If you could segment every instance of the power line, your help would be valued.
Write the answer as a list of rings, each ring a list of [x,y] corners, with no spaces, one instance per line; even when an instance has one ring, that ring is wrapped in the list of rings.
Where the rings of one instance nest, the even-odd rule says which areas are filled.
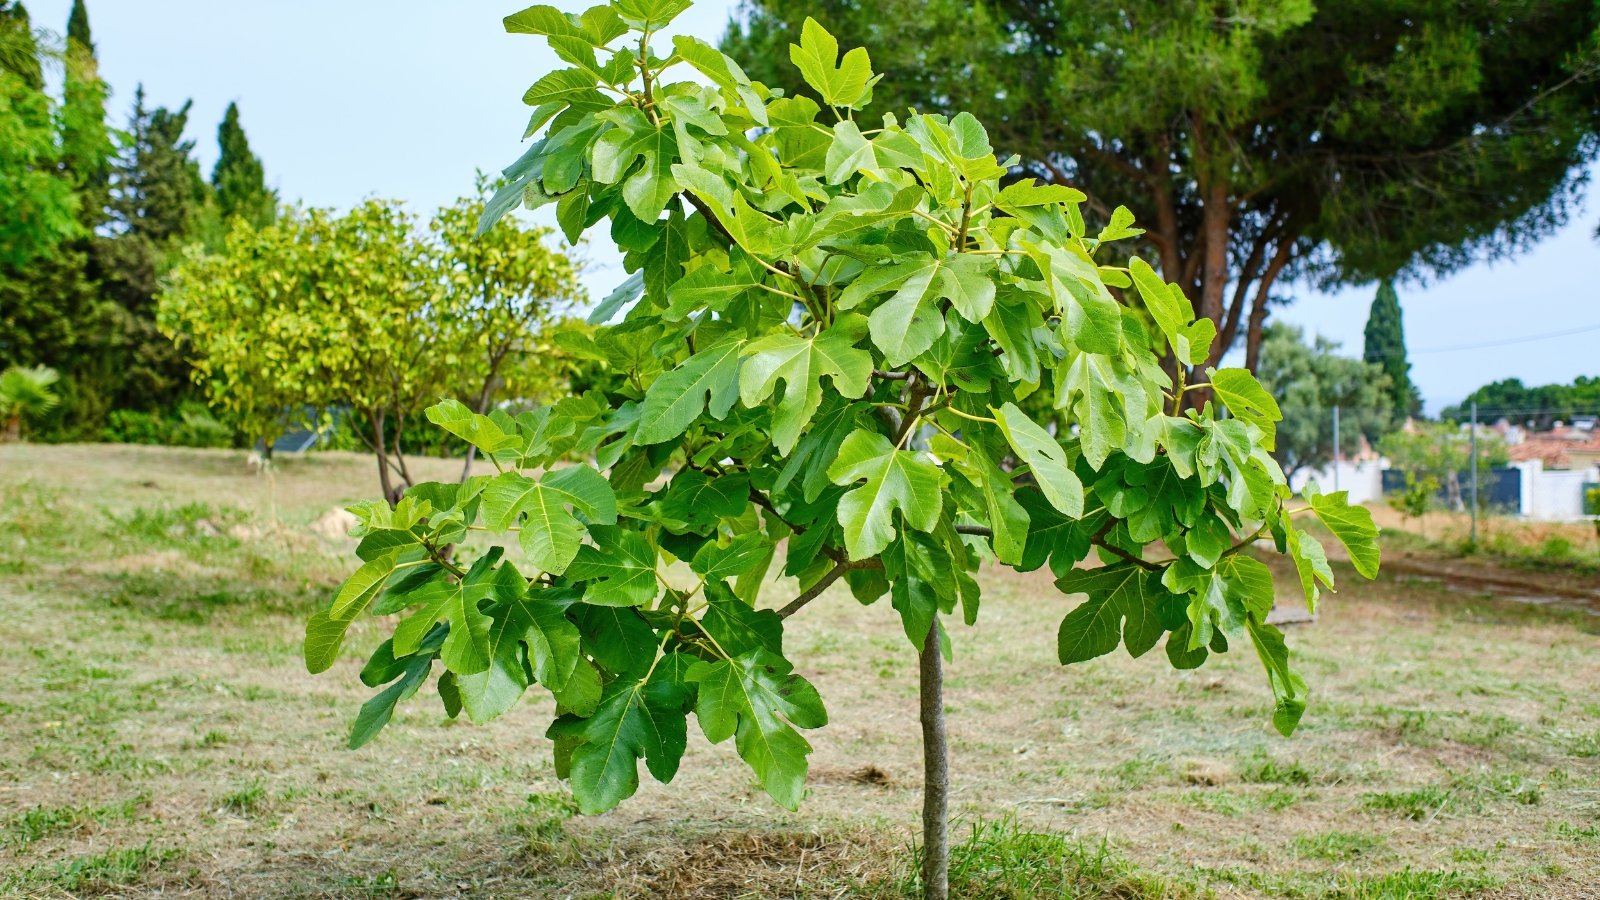
[[[1412,350],[1403,349],[1399,352],[1367,355],[1363,353],[1360,358],[1372,363],[1380,359],[1403,357],[1425,354],[1484,349],[1571,336],[1600,331],[1600,323],[1567,330],[1498,340]]]
[[[1500,340],[1416,350],[1410,351],[1413,355],[1483,349],[1577,335],[1600,330],[1600,323],[1568,330]]]

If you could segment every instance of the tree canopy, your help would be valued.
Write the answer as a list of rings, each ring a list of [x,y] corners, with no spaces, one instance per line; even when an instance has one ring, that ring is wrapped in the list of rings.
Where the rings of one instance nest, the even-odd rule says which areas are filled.
[[[1256,367],[1261,332],[1278,278],[1297,273],[1327,284],[1452,271],[1473,259],[1511,254],[1562,225],[1573,208],[1596,145],[1598,8],[1588,0],[1473,0],[1450,4],[1359,0],[1055,0],[978,4],[949,0],[746,0],[722,45],[754,78],[817,98],[784,50],[808,14],[828,23],[848,43],[869,43],[893,80],[876,89],[865,121],[884,113],[970,111],[988,122],[999,152],[1020,155],[1010,177],[1031,176],[1084,191],[1090,216],[1107,223],[1120,202],[1133,211],[1166,279],[1177,283],[1220,332],[1211,364],[1245,335],[1247,367]]]
[[[0,6],[0,270],[15,271],[40,258],[50,257],[61,242],[81,232],[77,220],[79,204],[71,182],[60,174],[61,153],[56,116],[56,105],[44,91],[40,54],[57,56],[56,52],[38,45],[25,9],[18,3]]]
[[[347,407],[357,412],[358,435],[376,453],[387,494],[403,489],[411,480],[400,438],[407,422],[443,394],[469,393],[483,413],[504,377],[508,358],[531,351],[538,331],[579,296],[575,270],[565,256],[545,244],[545,229],[505,226],[479,241],[471,240],[484,203],[474,197],[439,211],[427,232],[401,204],[373,199],[343,214],[321,209],[298,211],[259,230],[237,217],[219,254],[194,245],[172,275],[160,302],[160,326],[194,356],[195,374],[211,401],[246,435],[269,443],[289,427],[319,427],[330,410]],[[449,345],[449,352],[429,352],[426,347]]]
[[[657,780],[671,780],[684,753],[691,714],[711,743],[731,742],[773,800],[791,809],[802,800],[810,744],[802,732],[827,723],[824,701],[788,655],[784,625],[841,579],[861,603],[886,599],[924,665],[952,649],[951,621],[976,622],[982,589],[973,574],[984,559],[1029,571],[1050,565],[1062,594],[1082,598],[1064,614],[1055,649],[1065,665],[1125,650],[1141,657],[1164,639],[1171,663],[1187,669],[1239,643],[1259,654],[1281,732],[1293,731],[1308,699],[1281,634],[1265,620],[1277,598],[1271,569],[1247,552],[1267,536],[1290,558],[1290,584],[1311,603],[1333,579],[1323,548],[1290,517],[1286,481],[1271,454],[1280,410],[1244,369],[1207,370],[1217,402],[1184,408],[1192,383],[1161,369],[1162,354],[1203,364],[1216,334],[1179,289],[1117,243],[1138,234],[1124,213],[1100,230],[1085,226],[1080,191],[1011,178],[974,115],[913,114],[877,123],[861,116],[880,84],[868,56],[808,21],[792,51],[816,100],[775,94],[706,42],[687,34],[655,47],[685,0],[622,0],[573,15],[540,5],[507,17],[509,31],[543,36],[564,64],[528,88],[533,140],[485,212],[486,233],[513,207],[551,205],[570,239],[604,222],[625,253],[629,279],[596,307],[594,345],[620,377],[614,385],[512,416],[442,401],[428,418],[494,460],[496,475],[413,486],[398,503],[360,504],[359,568],[307,625],[304,658],[313,673],[333,666],[351,623],[365,612],[402,617],[361,674],[378,692],[357,717],[350,743],[365,744],[442,663],[437,687],[446,712],[482,721],[501,715],[535,684],[553,693],[555,762],[584,812],[607,810],[637,791],[641,761]],[[1376,530],[1365,510],[1311,489],[1300,503],[1346,545],[1356,570],[1370,576],[1377,566]],[[1065,424],[1052,434],[1017,404],[1043,392]],[[780,605],[759,598],[774,567],[795,580],[797,594]],[[1158,562],[1143,557],[1155,543],[1172,551]]]
[[[1505,418],[1516,424],[1526,424],[1538,430],[1548,430],[1558,421],[1570,423],[1576,416],[1600,416],[1600,376],[1579,376],[1570,384],[1527,386],[1519,379],[1513,378],[1492,382],[1473,391],[1458,405],[1447,407],[1441,411],[1441,419],[1463,423],[1470,415],[1469,404],[1474,401],[1478,403],[1481,421],[1492,421]]]
[[[1390,381],[1381,366],[1338,354],[1339,343],[1319,336],[1308,344],[1300,327],[1276,322],[1266,327],[1257,374],[1265,388],[1278,400],[1283,416],[1273,454],[1289,475],[1302,468],[1319,469],[1333,461],[1334,452],[1333,408],[1339,406],[1341,419],[1339,449],[1347,460],[1359,451],[1363,434],[1373,440],[1393,429]]]

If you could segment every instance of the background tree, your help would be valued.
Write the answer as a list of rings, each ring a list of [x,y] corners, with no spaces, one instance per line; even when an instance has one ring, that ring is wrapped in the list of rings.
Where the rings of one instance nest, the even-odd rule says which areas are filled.
[[[23,85],[35,91],[42,91],[44,87],[43,68],[30,16],[22,0],[0,0],[0,25],[9,39],[0,45],[0,66],[20,79]]]
[[[1446,504],[1452,509],[1465,509],[1463,485],[1468,479],[1471,469],[1470,431],[1452,422],[1413,422],[1407,427],[1384,436],[1378,444],[1379,451],[1390,460],[1392,466],[1420,481],[1429,477],[1444,488]],[[1505,466],[1510,460],[1504,439],[1498,434],[1480,426],[1478,437],[1478,467],[1480,483],[1487,485],[1492,469]],[[1485,490],[1480,496],[1480,503],[1488,504],[1489,492]]]
[[[1177,283],[1220,334],[1207,365],[1245,338],[1247,368],[1255,369],[1272,286],[1285,275],[1304,274],[1324,285],[1358,283],[1402,271],[1448,273],[1477,258],[1510,255],[1562,226],[1579,199],[1586,166],[1596,152],[1596,33],[1600,12],[1590,0],[1482,0],[1445,4],[1347,0],[1054,0],[976,4],[952,0],[859,3],[854,0],[746,0],[723,45],[758,80],[818,97],[804,84],[785,49],[808,14],[830,23],[847,43],[872,43],[881,66],[897,77],[876,89],[866,121],[885,111],[970,111],[989,122],[999,153],[1020,155],[1012,173],[1084,190],[1091,217],[1110,222],[1116,202],[1125,203],[1148,229],[1144,237],[1165,279]]]
[[[1377,365],[1389,378],[1389,406],[1393,416],[1392,424],[1378,424],[1377,430],[1363,432],[1371,439],[1421,412],[1421,397],[1410,377],[1411,365],[1408,360],[1401,307],[1391,279],[1384,279],[1377,290],[1364,331],[1364,361]]]
[[[441,396],[461,392],[487,410],[510,367],[537,348],[537,335],[554,313],[581,296],[572,264],[545,243],[546,229],[510,226],[478,243],[469,238],[484,207],[480,199],[465,199],[438,212],[427,231],[398,202],[370,200],[343,214],[315,209],[296,213],[259,230],[237,217],[220,253],[210,254],[196,244],[173,274],[160,306],[161,327],[190,351],[209,399],[246,435],[269,444],[289,426],[321,427],[331,410],[349,409],[360,441],[375,455],[386,496],[397,497],[412,481],[403,441],[408,425]],[[450,353],[419,352],[432,345],[451,346]]]
[[[0,6],[0,269],[15,275],[31,262],[51,256],[61,242],[80,232],[76,219],[79,207],[71,181],[60,175],[61,152],[54,105],[44,91],[40,58],[42,51],[35,38],[27,12],[19,2]]]
[[[1381,365],[1339,355],[1339,343],[1320,336],[1307,345],[1301,327],[1276,322],[1266,327],[1257,375],[1264,387],[1275,397],[1283,414],[1273,454],[1288,476],[1302,468],[1321,469],[1334,461],[1333,407],[1341,408],[1340,449],[1346,460],[1358,454],[1364,435],[1381,435],[1392,429],[1391,384]]]
[[[72,137],[91,113],[82,98],[104,90],[93,71],[92,58],[76,46],[65,52],[45,35],[41,44],[20,4],[0,4],[0,360],[23,365],[56,367],[65,374],[59,392],[67,402],[55,406],[48,418],[34,421],[35,433],[53,433],[77,394],[73,373],[79,361],[88,359],[102,329],[96,288],[86,272],[88,231],[98,220],[94,197],[87,194],[75,166],[82,160],[73,154],[85,145]],[[57,104],[43,91],[43,60],[63,72],[68,96],[66,104]]]
[[[194,142],[183,137],[192,103],[186,102],[178,109],[148,106],[142,86],[136,91],[130,119],[113,171],[107,233],[95,242],[94,267],[114,314],[105,347],[91,376],[109,407],[144,410],[171,407],[183,395],[189,382],[190,365],[155,324],[155,307],[161,279],[181,257],[185,246],[198,239],[210,190],[193,155]]]
[[[1469,403],[1474,400],[1478,403],[1481,420],[1491,422],[1503,417],[1514,423],[1526,425],[1537,430],[1550,430],[1558,420],[1570,423],[1576,416],[1600,414],[1600,376],[1578,376],[1571,385],[1554,384],[1530,387],[1515,378],[1497,381],[1474,390],[1459,405],[1447,407],[1440,413],[1445,420],[1466,421],[1470,413]]]
[[[447,298],[441,306],[438,339],[458,348],[471,347],[478,357],[462,374],[482,376],[479,384],[441,384],[441,396],[468,390],[474,412],[487,413],[496,394],[509,388],[513,396],[536,397],[550,389],[549,375],[562,355],[556,346],[538,343],[554,322],[584,296],[577,282],[578,270],[568,255],[552,251],[546,242],[554,233],[548,228],[530,227],[514,220],[481,235],[477,231],[487,207],[482,196],[464,198],[436,213],[430,224],[433,251]],[[469,448],[462,478],[469,476],[476,447]],[[494,186],[480,180],[480,196]],[[518,365],[528,359],[535,365]]]
[[[92,231],[103,223],[108,199],[110,170],[115,148],[106,125],[106,106],[109,90],[98,74],[97,56],[84,0],[74,0],[67,25],[62,112],[62,163],[73,179],[81,196],[80,217],[85,227]]]
[[[266,186],[263,164],[252,151],[240,122],[237,102],[230,102],[218,129],[219,155],[211,176],[211,181],[221,221],[225,223],[236,216],[242,217],[254,227],[261,228],[271,223],[276,216],[278,199],[277,194]]]
[[[1172,381],[1157,360],[1204,361],[1213,333],[1178,287],[1108,246],[1135,233],[1125,220],[1095,234],[1082,228],[1081,193],[1060,185],[1011,184],[974,116],[911,115],[864,134],[855,121],[876,81],[864,49],[846,52],[813,21],[792,51],[822,103],[772,95],[704,41],[680,35],[666,59],[651,44],[687,0],[622,0],[572,16],[542,5],[507,17],[508,30],[543,35],[566,67],[542,76],[525,95],[542,136],[505,173],[508,182],[487,205],[486,228],[515,206],[552,204],[569,241],[605,220],[632,276],[594,309],[595,345],[622,384],[513,416],[443,401],[427,417],[493,459],[497,473],[456,484],[416,484],[397,501],[359,504],[361,567],[307,623],[304,659],[313,673],[333,666],[350,623],[366,610],[403,617],[363,670],[364,683],[382,688],[357,717],[350,743],[366,743],[442,661],[439,691],[447,713],[483,721],[505,712],[535,682],[555,695],[555,765],[586,812],[611,808],[637,790],[641,759],[656,778],[669,781],[683,756],[691,710],[711,743],[731,741],[773,800],[793,809],[803,797],[809,730],[828,721],[821,698],[784,655],[784,625],[842,578],[862,603],[888,597],[918,658],[924,758],[924,896],[946,896],[948,779],[941,666],[953,640],[943,615],[975,622],[982,589],[973,574],[985,558],[1028,571],[1050,563],[1063,593],[1086,598],[1062,620],[1056,652],[1068,664],[1126,649],[1139,657],[1167,635],[1168,659],[1186,669],[1240,640],[1255,646],[1276,700],[1273,723],[1286,734],[1298,724],[1307,697],[1280,633],[1264,620],[1277,598],[1271,570],[1247,551],[1269,533],[1292,560],[1294,586],[1312,602],[1332,575],[1321,547],[1290,518],[1283,474],[1270,455],[1279,409],[1248,371],[1208,369],[1219,402],[1183,410],[1186,368]],[[1358,572],[1376,572],[1376,530],[1363,509],[1311,489],[1302,502],[1347,545]],[[779,549],[800,593],[777,609],[757,603]],[[1067,425],[1052,435],[1016,404],[1042,388]],[[1142,551],[1159,540],[1174,556],[1149,562]],[[1106,281],[1130,287],[1120,304]]]

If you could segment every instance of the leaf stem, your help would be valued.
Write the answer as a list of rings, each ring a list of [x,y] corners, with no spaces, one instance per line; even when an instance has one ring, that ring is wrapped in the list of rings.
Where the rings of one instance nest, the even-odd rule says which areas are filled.
[[[952,405],[947,404],[940,409],[942,411],[951,413],[959,417],[973,421],[998,425],[997,420],[991,417],[984,416],[967,413],[959,409]]]
[[[949,236],[954,237],[958,234],[957,229],[949,224],[935,217],[929,215],[918,210],[912,210],[913,214],[930,222],[936,225],[945,231]]]

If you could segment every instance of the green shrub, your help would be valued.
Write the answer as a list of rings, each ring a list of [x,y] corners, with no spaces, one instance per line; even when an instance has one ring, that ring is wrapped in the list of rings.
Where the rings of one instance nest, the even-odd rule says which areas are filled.
[[[106,425],[101,434],[102,440],[115,443],[217,448],[234,446],[234,432],[219,420],[202,403],[187,402],[170,412],[147,412],[128,410],[115,410],[109,413]]]

